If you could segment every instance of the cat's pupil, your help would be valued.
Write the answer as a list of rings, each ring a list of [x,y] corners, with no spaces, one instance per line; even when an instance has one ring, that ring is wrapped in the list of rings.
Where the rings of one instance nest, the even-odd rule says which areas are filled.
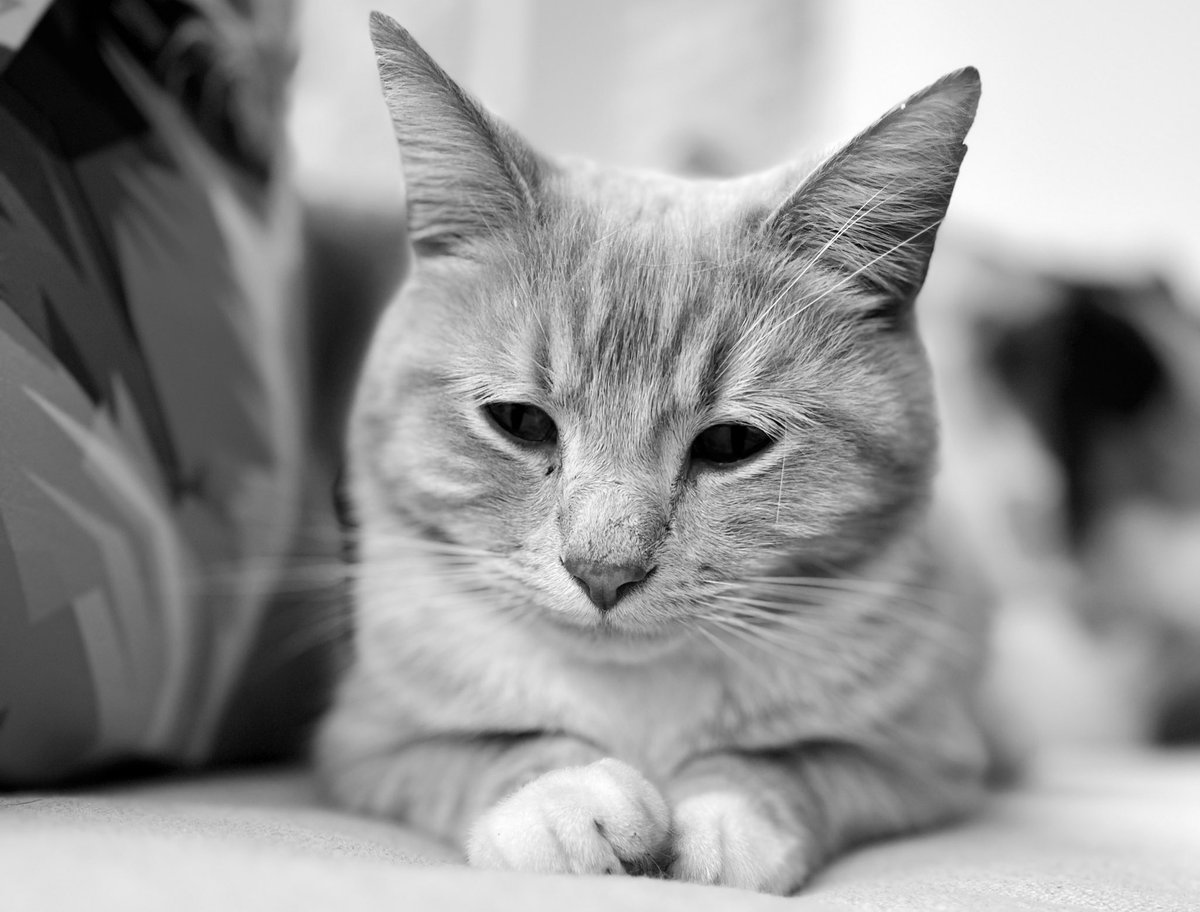
[[[532,443],[554,443],[557,438],[557,430],[553,421],[546,412],[534,405],[523,403],[499,402],[486,405],[485,410],[492,420],[502,431],[522,441]]]
[[[719,424],[708,428],[700,433],[693,443],[691,451],[692,458],[712,463],[725,464],[737,462],[748,458],[763,450],[773,441],[765,432],[751,426],[738,424]]]

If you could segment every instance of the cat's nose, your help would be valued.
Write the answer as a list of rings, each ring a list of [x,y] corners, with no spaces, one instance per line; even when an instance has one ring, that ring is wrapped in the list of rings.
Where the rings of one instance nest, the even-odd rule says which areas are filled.
[[[645,579],[654,568],[637,564],[619,564],[575,558],[565,558],[561,561],[566,569],[585,591],[591,601],[602,611],[608,611],[638,583]]]

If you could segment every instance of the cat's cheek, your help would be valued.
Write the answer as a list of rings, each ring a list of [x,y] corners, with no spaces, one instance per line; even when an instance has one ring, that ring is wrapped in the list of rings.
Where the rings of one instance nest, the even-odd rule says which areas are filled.
[[[673,817],[673,859],[668,871],[672,878],[697,883],[726,886],[775,894],[790,893],[802,885],[814,868],[812,842],[807,833],[785,829],[765,815],[751,797],[731,789],[690,795],[675,805]]]

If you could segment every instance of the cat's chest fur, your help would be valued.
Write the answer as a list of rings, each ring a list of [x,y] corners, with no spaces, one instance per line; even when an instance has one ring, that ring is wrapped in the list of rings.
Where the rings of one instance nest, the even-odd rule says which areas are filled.
[[[727,742],[738,730],[742,715],[724,678],[709,663],[687,654],[653,659],[642,663],[563,663],[560,657],[549,662],[548,677],[557,684],[558,695],[547,693],[543,711],[555,724],[609,747],[613,752],[655,775],[665,776],[686,759]]]
[[[490,625],[474,628],[463,623],[440,634],[426,628],[409,638],[411,662],[404,663],[405,724],[487,730],[562,732],[594,744],[650,773],[665,776],[689,757],[739,740],[755,727],[748,707],[766,700],[766,689],[759,700],[743,680],[736,688],[728,669],[706,652],[682,642],[664,650],[632,643],[622,656],[609,643],[590,655],[583,644],[564,650],[561,633],[518,626],[500,630]]]
[[[365,704],[391,707],[385,726],[398,741],[417,740],[442,732],[527,733],[565,734],[588,743],[657,777],[666,777],[690,759],[716,750],[770,750],[807,740],[863,736],[900,717],[915,694],[921,694],[944,668],[937,656],[942,646],[911,607],[883,598],[852,627],[849,607],[842,605],[841,631],[814,632],[789,655],[719,642],[688,629],[661,641],[616,638],[567,629],[549,617],[514,617],[489,596],[465,597],[437,583],[413,564],[403,592],[365,576],[360,587],[360,651],[357,669]],[[909,562],[910,541],[874,565],[878,574]],[[885,637],[876,621],[886,610],[892,618]],[[961,638],[972,621],[960,616]],[[937,626],[943,636],[951,631],[944,620]]]

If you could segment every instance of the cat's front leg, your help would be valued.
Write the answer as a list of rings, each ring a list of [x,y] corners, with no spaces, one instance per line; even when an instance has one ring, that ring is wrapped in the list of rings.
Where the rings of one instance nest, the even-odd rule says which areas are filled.
[[[612,758],[605,758],[589,764],[546,772],[496,804],[475,823],[467,843],[468,862],[475,867],[554,873],[586,873],[591,874],[652,873],[663,869],[669,844],[670,816],[668,805],[656,788],[628,764]]]
[[[462,847],[472,866],[538,872],[610,873],[659,871],[665,865],[669,839],[670,809],[658,790],[628,764],[606,756],[598,747],[565,735],[542,734],[452,736],[444,733],[397,741],[390,735],[391,727],[350,711],[331,715],[317,744],[317,761],[326,789],[343,805],[374,815],[395,818]]]
[[[973,770],[938,765],[892,762],[845,745],[816,745],[768,754],[738,753],[709,755],[683,768],[667,789],[674,816],[671,876],[678,879],[783,894],[795,891],[838,852],[863,841],[927,827],[967,812],[981,793]]]
[[[771,893],[786,894],[799,887],[818,862],[813,839],[803,824],[780,815],[777,808],[766,796],[730,782],[711,781],[675,798],[672,857],[668,872],[672,878],[698,883],[723,885]]]

